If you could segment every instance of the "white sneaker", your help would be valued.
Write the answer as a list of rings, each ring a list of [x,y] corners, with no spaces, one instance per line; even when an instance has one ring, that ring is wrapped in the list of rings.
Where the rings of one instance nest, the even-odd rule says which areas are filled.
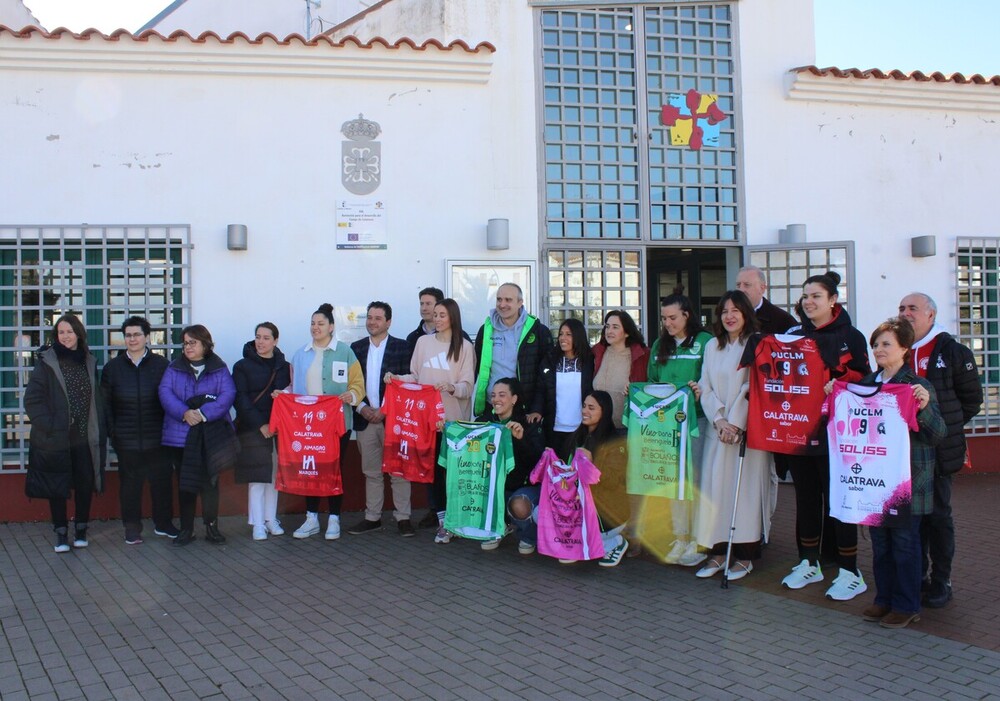
[[[433,541],[438,544],[445,544],[450,543],[453,535],[450,531],[446,530],[442,524],[438,530]]]
[[[484,551],[492,551],[498,549],[501,539],[498,538],[490,540],[481,542],[481,549]]]
[[[329,518],[328,525],[324,536],[326,540],[334,540],[339,539],[341,535],[340,520],[339,516],[330,514]]]
[[[800,589],[811,583],[823,581],[824,577],[819,564],[815,565],[811,565],[808,559],[803,559],[782,581],[783,586],[790,589]]]
[[[254,525],[253,527],[252,536],[254,541],[262,541],[268,539],[268,532],[266,526],[262,525]]]
[[[524,555],[530,555],[536,552],[536,546],[530,543],[523,541],[519,541],[518,546],[518,550],[519,554]]]
[[[267,531],[270,535],[279,536],[284,535],[285,532],[278,520],[274,520],[272,521],[268,521],[264,524]]]
[[[668,554],[665,556],[664,561],[667,564],[678,564],[680,558],[684,553],[687,547],[687,542],[680,540],[676,540],[672,542],[672,547]]]
[[[317,512],[307,512],[306,520],[293,534],[293,538],[303,539],[319,533],[320,527]]]
[[[684,552],[676,563],[680,565],[690,567],[696,566],[707,559],[707,554],[703,552],[699,552],[697,542],[691,541],[687,546]]]
[[[826,593],[826,597],[833,600],[842,601],[847,601],[867,591],[867,586],[860,573],[856,574],[848,570],[841,568],[838,575]]]

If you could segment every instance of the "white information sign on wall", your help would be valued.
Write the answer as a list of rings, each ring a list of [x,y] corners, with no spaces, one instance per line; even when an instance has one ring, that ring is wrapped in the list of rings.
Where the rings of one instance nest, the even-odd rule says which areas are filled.
[[[385,206],[381,200],[372,201],[360,200],[339,200],[337,208],[337,220],[336,249],[362,249],[387,250],[387,236],[385,220]]]

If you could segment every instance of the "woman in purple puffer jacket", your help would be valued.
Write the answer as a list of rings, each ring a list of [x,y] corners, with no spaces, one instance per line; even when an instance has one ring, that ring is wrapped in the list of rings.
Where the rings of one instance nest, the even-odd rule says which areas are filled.
[[[174,545],[183,546],[194,540],[193,527],[196,502],[199,492],[202,498],[202,514],[206,529],[206,541],[215,544],[224,544],[225,538],[218,530],[219,491],[217,481],[209,473],[207,451],[191,449],[188,436],[194,429],[207,435],[210,428],[222,428],[224,433],[233,434],[230,410],[234,403],[236,391],[232,376],[224,361],[213,352],[214,343],[208,329],[201,324],[183,328],[183,357],[173,360],[165,372],[159,387],[159,398],[165,414],[161,439],[175,468],[179,470],[180,533],[174,541]]]

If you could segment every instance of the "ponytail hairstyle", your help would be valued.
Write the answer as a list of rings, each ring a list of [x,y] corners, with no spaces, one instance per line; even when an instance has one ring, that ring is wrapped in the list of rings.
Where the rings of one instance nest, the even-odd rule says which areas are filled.
[[[841,277],[836,271],[828,271],[822,274],[810,276],[803,284],[803,289],[806,285],[813,284],[817,284],[824,288],[830,298],[839,297],[838,285],[841,281]],[[801,297],[795,306],[795,313],[802,319],[806,319],[802,306]]]
[[[704,330],[699,317],[695,312],[692,302],[687,296],[680,294],[672,294],[661,298],[660,308],[677,305],[681,312],[686,314],[685,334],[686,338],[683,345],[688,346],[693,343],[696,336]],[[663,328],[661,323],[658,350],[655,360],[658,365],[666,365],[671,357],[676,353],[677,347],[676,339]]]

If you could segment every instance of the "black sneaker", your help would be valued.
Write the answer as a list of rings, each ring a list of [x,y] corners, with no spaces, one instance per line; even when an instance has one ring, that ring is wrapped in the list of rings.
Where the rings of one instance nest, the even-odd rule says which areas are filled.
[[[926,595],[925,605],[929,608],[942,608],[948,604],[953,598],[952,587],[950,583],[945,583],[933,582],[930,589]]]
[[[125,543],[128,545],[135,545],[142,544],[143,540],[140,534],[136,532],[132,531],[126,531],[125,538]]]
[[[178,537],[181,531],[171,523],[169,523],[164,526],[154,528],[154,534],[157,536],[167,537],[173,539]]]
[[[219,531],[217,522],[214,522],[205,524],[206,533],[205,538],[207,542],[218,545],[224,544],[226,540],[225,536]]]
[[[382,529],[382,520],[372,521],[365,519],[360,522],[348,530],[348,533],[352,535],[358,535]]]
[[[439,525],[439,519],[435,510],[429,510],[425,516],[418,522],[418,528],[432,528],[437,529]]]
[[[71,550],[68,540],[68,535],[65,528],[61,528],[56,531],[57,538],[56,539],[56,544],[53,549],[57,553],[65,553]]]
[[[397,525],[399,533],[402,537],[414,537],[416,533],[414,527],[409,519],[404,519],[399,521]]]
[[[196,539],[192,529],[182,529],[174,539],[173,538],[172,544],[179,547],[186,546]]]

